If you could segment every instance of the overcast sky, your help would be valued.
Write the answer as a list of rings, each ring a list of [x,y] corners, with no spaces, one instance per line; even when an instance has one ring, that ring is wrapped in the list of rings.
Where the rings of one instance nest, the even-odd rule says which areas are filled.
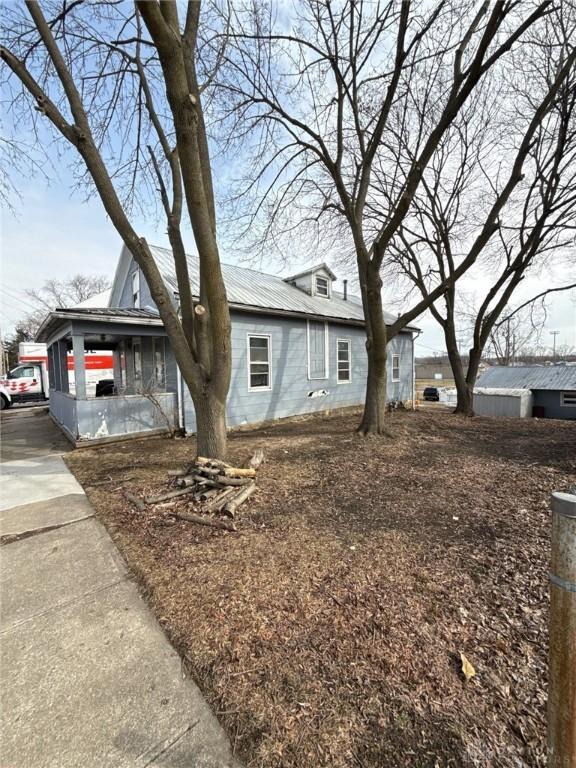
[[[107,218],[98,199],[84,202],[81,194],[72,195],[68,180],[64,178],[48,185],[43,181],[25,181],[20,190],[22,197],[16,204],[16,216],[3,210],[1,242],[2,250],[1,311],[1,328],[3,336],[9,336],[16,322],[32,308],[24,292],[26,288],[38,288],[49,278],[66,279],[78,273],[113,276],[121,248],[120,238]],[[552,346],[551,330],[558,330],[557,345],[576,346],[576,292],[572,290],[571,295],[564,293],[556,294],[548,303],[548,314],[542,343]],[[417,322],[423,332],[417,342],[417,355],[442,354],[445,349],[441,331],[431,316],[423,316]],[[562,276],[546,274],[526,281],[517,297],[518,302],[544,289],[548,283],[560,284]],[[136,227],[150,242],[159,245],[168,245],[167,238],[160,225],[140,220]],[[280,271],[287,274],[307,265],[296,258],[293,264]],[[234,254],[223,252],[222,259],[227,262],[240,263]],[[331,262],[330,253],[320,253],[314,261]],[[262,270],[278,274],[273,263],[262,264]],[[188,232],[187,248],[194,249],[192,238]],[[338,276],[352,278],[352,274],[340,275],[337,268]],[[477,283],[470,290],[478,289]]]

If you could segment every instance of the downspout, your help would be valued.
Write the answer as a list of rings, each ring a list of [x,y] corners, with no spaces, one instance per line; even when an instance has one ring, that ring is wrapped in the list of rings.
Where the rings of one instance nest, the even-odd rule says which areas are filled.
[[[178,427],[181,431],[185,435],[185,421],[183,401],[184,400],[183,381],[178,363],[176,360],[177,374],[177,401],[178,423]],[[177,302],[177,310],[178,316],[181,322],[180,304],[179,299],[179,294],[176,290],[174,293],[174,297]]]
[[[415,341],[422,332],[422,330],[418,330],[415,334],[412,334],[412,410],[415,411],[416,409],[416,401],[415,368]]]
[[[183,404],[183,400],[184,396],[183,391],[183,381],[178,364],[176,362],[177,368],[177,400],[178,422],[178,426],[184,435],[185,433],[184,411]]]

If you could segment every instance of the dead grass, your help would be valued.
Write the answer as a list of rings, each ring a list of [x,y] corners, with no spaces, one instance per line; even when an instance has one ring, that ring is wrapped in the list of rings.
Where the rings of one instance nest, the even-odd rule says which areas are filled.
[[[558,421],[466,419],[430,412],[392,414],[392,439],[364,439],[354,435],[355,415],[280,424],[231,436],[230,457],[239,462],[260,446],[268,457],[258,476],[259,490],[240,519],[238,534],[231,534],[173,520],[173,507],[155,507],[140,516],[122,496],[121,488],[143,495],[167,487],[166,470],[184,465],[194,454],[193,441],[154,438],[69,454],[68,461],[138,578],[151,606],[220,719],[246,766],[294,768],[496,766],[545,766],[545,745],[547,565],[549,541],[549,494],[576,481],[576,424]],[[464,652],[478,671],[467,684],[460,671],[460,652]]]

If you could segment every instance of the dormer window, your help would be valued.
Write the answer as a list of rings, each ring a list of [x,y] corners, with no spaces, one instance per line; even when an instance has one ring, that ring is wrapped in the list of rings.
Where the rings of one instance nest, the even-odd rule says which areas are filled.
[[[318,296],[329,298],[329,280],[325,277],[316,274],[315,279],[315,294]]]

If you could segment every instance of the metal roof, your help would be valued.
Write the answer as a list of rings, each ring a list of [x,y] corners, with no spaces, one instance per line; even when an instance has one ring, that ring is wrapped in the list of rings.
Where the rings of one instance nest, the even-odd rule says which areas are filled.
[[[309,274],[312,274],[318,271],[323,270],[327,272],[330,276],[333,282],[337,279],[335,274],[325,262],[324,262],[308,269],[302,271],[294,275],[282,279],[287,282]]]
[[[557,365],[549,366],[496,366],[489,369],[477,380],[476,386],[480,388],[557,390],[576,390],[576,366]]]
[[[474,394],[484,395],[511,396],[517,397],[520,396],[530,396],[530,392],[528,389],[496,388],[474,387]]]
[[[110,317],[113,319],[138,318],[149,318],[159,320],[159,312],[138,308],[115,308],[89,307],[72,307],[70,308],[59,308],[53,313],[71,315],[76,315],[80,317]]]
[[[162,321],[158,313],[143,309],[131,308],[60,308],[48,314],[42,323],[35,336],[35,341],[44,342],[60,327],[66,328],[69,320],[88,320],[93,319],[105,323],[145,324],[162,326]]]
[[[342,294],[333,291],[331,298],[312,296],[300,289],[285,282],[283,278],[247,268],[228,264],[222,264],[222,271],[229,303],[232,308],[246,309],[253,308],[263,311],[268,310],[272,313],[294,313],[364,324],[363,308],[359,297],[350,296],[344,301]],[[173,255],[170,250],[156,246],[149,247],[165,281],[174,291],[178,291]],[[197,297],[199,290],[199,261],[197,256],[187,255],[192,292]],[[398,317],[391,313],[384,312],[386,324],[393,324]],[[406,326],[406,330],[417,330],[412,326]]]

